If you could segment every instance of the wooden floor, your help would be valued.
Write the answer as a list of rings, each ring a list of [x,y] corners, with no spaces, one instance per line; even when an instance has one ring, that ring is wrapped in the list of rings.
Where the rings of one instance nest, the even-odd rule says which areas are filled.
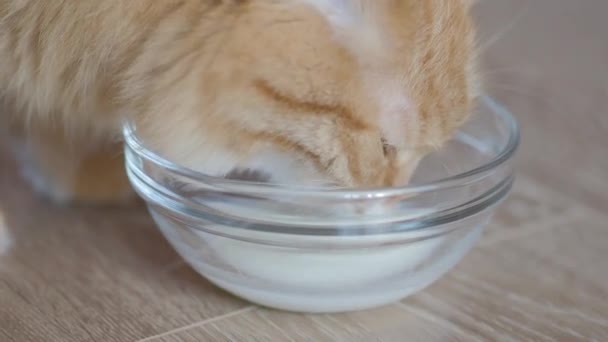
[[[478,13],[484,34],[486,67],[489,91],[516,113],[523,127],[523,143],[518,160],[519,178],[509,202],[505,203],[484,239],[455,270],[423,293],[383,309],[349,314],[306,316],[260,309],[218,290],[185,266],[162,238],[142,209],[62,209],[50,207],[32,195],[5,154],[0,153],[0,341],[155,341],[589,341],[608,341],[608,104],[608,24],[605,20],[608,2],[604,0],[482,0]]]

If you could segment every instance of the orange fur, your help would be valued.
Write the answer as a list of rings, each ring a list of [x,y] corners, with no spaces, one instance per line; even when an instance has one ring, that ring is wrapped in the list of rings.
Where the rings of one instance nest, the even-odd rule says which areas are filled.
[[[251,0],[247,1],[177,0],[90,0],[68,1],[0,0],[0,95],[19,121],[38,127],[60,124],[63,136],[43,143],[63,147],[67,138],[79,143],[71,147],[79,163],[64,163],[58,148],[48,148],[40,168],[52,175],[69,174],[80,180],[71,183],[52,176],[48,181],[62,184],[63,191],[78,199],[109,197],[84,185],[100,181],[99,173],[115,174],[118,166],[85,156],[117,138],[124,120],[134,120],[142,137],[154,150],[177,163],[221,177],[235,168],[264,168],[278,180],[289,183],[329,183],[358,187],[406,184],[419,159],[432,149],[440,147],[466,119],[478,92],[474,31],[469,12],[472,0]],[[125,187],[122,181],[116,181],[114,187]],[[111,187],[97,186],[105,192]]]

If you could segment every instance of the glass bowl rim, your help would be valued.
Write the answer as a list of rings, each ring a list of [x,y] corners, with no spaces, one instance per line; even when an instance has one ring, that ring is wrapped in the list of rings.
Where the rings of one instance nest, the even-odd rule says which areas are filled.
[[[123,126],[123,139],[128,148],[139,156],[153,163],[165,170],[197,183],[204,183],[215,187],[222,186],[228,187],[234,192],[242,191],[247,194],[268,195],[277,195],[284,194],[317,197],[354,198],[373,198],[425,193],[449,188],[467,183],[474,183],[483,178],[489,172],[496,169],[511,159],[515,153],[520,143],[520,131],[517,121],[509,111],[489,96],[484,95],[480,97],[480,107],[486,107],[508,125],[508,138],[506,143],[502,145],[499,152],[488,162],[477,167],[452,176],[429,182],[398,187],[380,187],[360,189],[298,186],[262,183],[234,180],[208,175],[179,165],[159,155],[147,148],[143,142],[136,136],[136,128],[134,122],[126,122]],[[132,167],[130,162],[128,167]]]

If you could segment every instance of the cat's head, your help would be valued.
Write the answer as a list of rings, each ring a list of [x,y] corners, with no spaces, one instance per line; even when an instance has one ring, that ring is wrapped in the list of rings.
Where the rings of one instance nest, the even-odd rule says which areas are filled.
[[[165,120],[156,125],[161,153],[182,164],[212,175],[225,176],[238,170],[250,169],[269,175],[273,181],[291,184],[335,184],[348,187],[396,186],[406,184],[418,162],[425,154],[443,145],[467,118],[478,93],[474,28],[470,14],[471,0],[259,0],[255,1],[233,1],[229,8],[210,9],[208,23],[198,28],[205,47],[184,71],[175,97],[180,100],[175,113],[164,113]]]

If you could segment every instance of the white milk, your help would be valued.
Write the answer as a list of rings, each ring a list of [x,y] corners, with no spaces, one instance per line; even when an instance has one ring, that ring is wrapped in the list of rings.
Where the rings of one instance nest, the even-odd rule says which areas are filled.
[[[475,242],[483,227],[475,228],[455,241],[448,234],[422,239],[428,234],[427,230],[365,236],[308,236],[261,232],[242,229],[237,231],[239,239],[261,241],[256,243],[218,236],[190,228],[189,242],[184,244],[184,236],[174,234],[184,228],[169,227],[170,223],[154,214],[164,233],[180,253],[198,272],[220,287],[238,296],[258,304],[285,310],[303,312],[338,312],[371,308],[395,302],[427,286],[456,264]],[[437,260],[432,260],[442,249],[444,243],[450,244],[450,252]],[[203,244],[196,243],[198,237]]]

